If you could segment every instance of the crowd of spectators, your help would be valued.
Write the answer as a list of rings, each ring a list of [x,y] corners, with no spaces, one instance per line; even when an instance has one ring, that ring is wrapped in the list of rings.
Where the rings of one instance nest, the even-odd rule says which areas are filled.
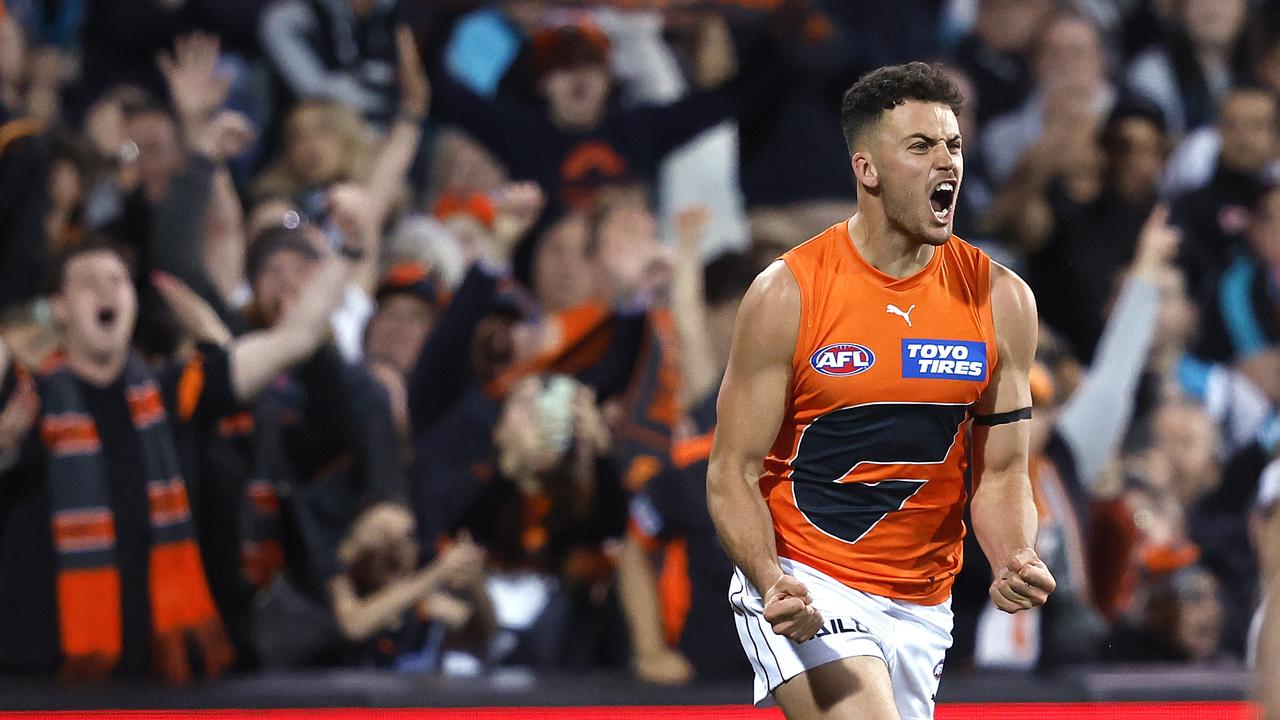
[[[1060,582],[1047,606],[1010,617],[989,607],[987,567],[975,542],[953,592],[956,627],[949,672],[1107,662],[1248,663],[1256,643],[1255,612],[1277,564],[1268,546],[1280,483],[1280,3],[1249,0],[601,0],[2,0],[0,33],[0,673],[88,678],[121,675],[166,679],[339,665],[473,676],[500,667],[627,670],[650,683],[750,677],[725,599],[731,569],[706,511],[705,472],[737,305],[756,274],[780,253],[853,214],[854,188],[836,113],[841,93],[866,70],[910,60],[940,61],[963,91],[964,172],[955,232],[1023,275],[1035,290],[1041,315],[1030,470],[1041,529],[1037,548]]]

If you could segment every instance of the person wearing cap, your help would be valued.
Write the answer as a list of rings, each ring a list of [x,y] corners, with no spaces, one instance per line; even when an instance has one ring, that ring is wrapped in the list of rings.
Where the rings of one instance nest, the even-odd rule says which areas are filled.
[[[719,87],[694,93],[670,105],[621,108],[611,102],[615,83],[609,69],[610,39],[585,15],[572,15],[567,21],[533,31],[529,50],[539,94],[547,103],[543,112],[501,96],[491,99],[481,97],[455,80],[439,62],[433,62],[433,111],[440,120],[457,124],[493,152],[513,177],[534,179],[547,192],[554,217],[561,209],[585,207],[599,185],[633,181],[653,182],[662,158],[700,133],[737,113],[743,77],[725,84],[722,77],[712,79]]]
[[[359,510],[369,502],[401,496],[403,479],[388,395],[364,363],[347,360],[334,337],[293,369],[275,379],[255,408],[256,433],[267,435],[278,450],[270,475],[276,486],[289,489],[280,499],[293,515],[307,519],[283,528],[285,547],[301,548],[289,570],[301,591],[323,601],[326,582],[339,572],[335,549]],[[252,327],[272,327],[300,301],[298,291],[316,269],[316,260],[331,239],[309,222],[292,227],[276,227],[263,232],[249,248],[246,265],[254,300],[244,311]],[[368,220],[369,210],[358,192],[330,192],[329,221],[344,243],[336,250],[363,270],[369,262],[368,250],[378,244],[377,230]]]

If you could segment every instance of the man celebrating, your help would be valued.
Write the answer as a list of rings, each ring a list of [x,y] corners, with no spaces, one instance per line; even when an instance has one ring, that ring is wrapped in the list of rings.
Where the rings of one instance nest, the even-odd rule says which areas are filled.
[[[974,487],[971,509],[975,532],[995,574],[990,593],[997,607],[1011,613],[1043,604],[1056,583],[1035,552],[1036,518],[1027,471],[1030,404],[1028,374],[1037,341],[1035,301],[1025,283],[950,232],[964,165],[956,114],[963,98],[939,69],[921,62],[878,69],[860,79],[843,97],[842,124],[857,185],[858,213],[787,253],[758,277],[743,301],[718,405],[718,426],[708,472],[708,503],[719,534],[737,569],[729,587],[740,639],[756,673],[755,701],[765,705],[770,695],[791,719],[847,718],[887,720],[930,718],[951,630],[950,587],[961,564],[968,438],[971,425]]]
[[[196,541],[180,450],[191,445],[190,432],[237,410],[285,368],[309,355],[327,334],[328,319],[352,273],[354,249],[324,261],[307,282],[296,307],[272,330],[242,336],[223,349],[216,342],[202,342],[192,359],[157,372],[129,347],[137,314],[137,296],[124,260],[111,245],[91,239],[70,251],[62,263],[51,305],[64,334],[63,350],[34,377],[11,360],[7,347],[0,341],[0,407],[4,407],[0,445],[0,670],[44,673],[56,667],[64,677],[82,678],[153,673],[173,683],[191,679],[198,671],[214,677],[229,667],[234,656],[209,590],[204,564]],[[184,323],[205,341],[228,335],[212,312],[174,279],[160,276],[156,284]]]

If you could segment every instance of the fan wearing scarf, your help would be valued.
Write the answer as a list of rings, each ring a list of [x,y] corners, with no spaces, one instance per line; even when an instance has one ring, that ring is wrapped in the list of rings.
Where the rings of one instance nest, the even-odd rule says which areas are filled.
[[[0,344],[0,422],[15,400],[34,393],[40,403],[30,432],[15,441],[12,433],[0,433],[0,669],[46,672],[56,666],[62,677],[82,678],[153,673],[170,682],[188,682],[197,672],[216,677],[231,666],[235,656],[212,598],[198,546],[177,444],[198,421],[234,413],[273,376],[314,349],[349,272],[347,262],[333,258],[313,279],[309,307],[276,333],[240,339],[225,348],[203,341],[190,359],[156,371],[129,347],[137,312],[137,295],[124,260],[111,245],[89,240],[64,257],[50,305],[64,333],[63,350],[34,375],[8,360],[8,351]],[[171,278],[159,278],[156,285],[172,304],[176,296]]]

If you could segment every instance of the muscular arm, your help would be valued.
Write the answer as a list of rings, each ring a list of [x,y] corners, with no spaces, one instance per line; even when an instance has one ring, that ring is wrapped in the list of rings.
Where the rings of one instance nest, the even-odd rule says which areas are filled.
[[[982,423],[982,418],[1031,407],[1029,372],[1034,357],[1037,335],[1037,319],[1034,299],[1028,287],[1009,270],[992,263],[992,303],[999,358],[990,385],[977,404],[973,429],[974,487],[971,509],[974,531],[996,577],[991,596],[999,608],[1011,612],[1043,603],[1054,582],[1034,552],[1037,529],[1037,519],[1028,472],[1029,421],[1023,420],[992,425]]]
[[[783,574],[778,560],[771,516],[757,486],[763,461],[783,421],[792,369],[791,362],[798,334],[800,310],[800,291],[793,275],[783,262],[775,262],[756,279],[744,298],[738,316],[730,358],[717,403],[718,423],[708,469],[707,486],[709,511],[728,555],[758,590],[770,587]]]

